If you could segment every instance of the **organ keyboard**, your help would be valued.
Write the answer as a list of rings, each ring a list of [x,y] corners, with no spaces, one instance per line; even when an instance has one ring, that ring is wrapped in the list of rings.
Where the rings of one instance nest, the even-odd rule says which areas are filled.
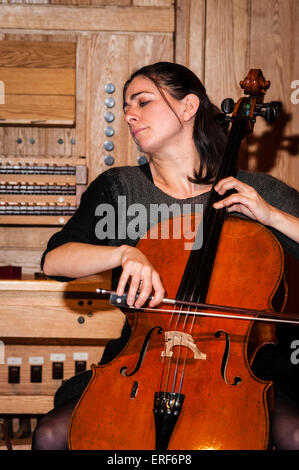
[[[11,225],[63,225],[75,212],[80,202],[80,198],[87,185],[87,169],[84,157],[76,159],[55,157],[43,158],[42,163],[33,157],[22,158],[5,156],[1,159],[0,166],[0,224]]]

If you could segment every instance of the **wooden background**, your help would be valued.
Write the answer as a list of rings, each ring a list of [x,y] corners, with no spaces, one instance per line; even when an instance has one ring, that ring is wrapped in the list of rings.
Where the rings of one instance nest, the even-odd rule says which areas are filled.
[[[85,155],[89,173],[89,181],[108,168],[104,161],[105,154],[112,153],[115,165],[135,165],[140,155],[133,145],[122,117],[122,85],[134,69],[146,64],[161,60],[172,60],[188,66],[197,73],[206,87],[209,95],[218,106],[225,97],[239,98],[241,93],[239,83],[251,68],[261,68],[266,79],[271,80],[271,87],[267,94],[267,100],[282,100],[284,109],[274,126],[269,126],[261,120],[257,123],[254,135],[242,146],[241,167],[269,173],[299,189],[299,105],[291,103],[292,82],[299,79],[298,47],[299,4],[297,0],[52,0],[0,0],[0,45],[7,41],[30,42],[46,44],[61,43],[69,46],[69,51],[76,49],[75,64],[75,93],[74,124],[67,126],[64,122],[51,123],[50,127],[37,123],[21,125],[22,111],[9,126],[4,120],[0,121],[0,158],[2,163],[9,157],[35,158],[38,162],[49,157],[73,160]],[[29,274],[39,270],[40,256],[48,239],[58,228],[47,226],[11,226],[3,224],[0,231],[0,265],[12,264],[23,266],[23,272]],[[116,91],[111,95],[115,100],[115,106],[110,110],[116,115],[112,125],[115,131],[113,138],[114,150],[106,153],[103,147],[105,139],[104,129],[107,124],[104,119],[106,91],[105,84],[112,82]],[[5,94],[10,91],[5,82],[10,67],[17,75],[21,68],[18,61],[18,50],[17,46],[7,62],[1,64],[1,47],[0,52],[0,80],[6,85]]]

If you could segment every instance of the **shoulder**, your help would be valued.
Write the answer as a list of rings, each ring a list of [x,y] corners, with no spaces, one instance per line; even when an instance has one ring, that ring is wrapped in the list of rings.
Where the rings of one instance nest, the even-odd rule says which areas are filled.
[[[117,182],[128,181],[142,178],[144,177],[144,173],[139,166],[122,166],[120,167],[114,167],[107,170],[100,174],[95,178],[91,184],[92,185],[96,186],[100,184],[111,184],[111,182]]]
[[[299,217],[299,195],[298,191],[277,178],[267,174],[242,171],[238,171],[237,178],[251,186],[271,205],[287,213],[294,215],[295,217]],[[280,232],[269,227],[276,237],[280,242],[285,250],[291,255],[297,259],[299,259],[299,245],[294,241],[285,236]]]
[[[268,174],[251,172],[242,170],[239,170],[237,174],[237,178],[251,186],[268,202],[274,206],[280,209],[293,214],[299,216],[299,192],[294,188],[288,185],[284,182],[273,176]]]
[[[132,184],[141,177],[142,173],[138,166],[134,167],[125,166],[123,167],[115,167],[111,168],[99,174],[89,185],[84,194],[85,197],[98,197],[117,194],[120,193],[127,192]]]
[[[277,178],[269,174],[253,172],[243,170],[239,170],[237,174],[237,178],[246,183],[256,188],[260,188],[265,191],[272,189],[281,189],[288,190],[297,192],[296,190]]]

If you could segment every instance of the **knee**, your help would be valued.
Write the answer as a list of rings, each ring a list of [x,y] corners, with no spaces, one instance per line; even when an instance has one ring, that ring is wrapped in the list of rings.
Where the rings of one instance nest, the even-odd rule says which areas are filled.
[[[296,403],[286,397],[282,397],[278,394],[275,411],[272,417],[272,424],[271,428],[273,441],[274,445],[277,450],[299,450],[299,410]]]
[[[276,450],[299,450],[299,427],[295,426],[286,426],[283,434],[279,433],[277,433],[276,440],[275,444]]]
[[[32,450],[63,450],[67,449],[67,430],[61,429],[61,426],[57,428],[57,423],[50,418],[52,417],[47,415],[41,419],[34,431],[32,441]]]

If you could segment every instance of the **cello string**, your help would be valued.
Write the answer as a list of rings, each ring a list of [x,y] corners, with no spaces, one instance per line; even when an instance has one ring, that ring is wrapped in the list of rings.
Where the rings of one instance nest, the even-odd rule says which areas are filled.
[[[189,350],[190,349],[186,348],[184,362],[182,369],[181,378],[178,391],[178,398],[181,394],[181,390],[183,385],[183,381],[185,374],[186,363],[189,352]]]
[[[217,211],[213,208],[213,204],[218,198],[218,194],[212,189],[210,196],[204,215],[204,228],[203,235],[206,240],[203,240],[204,246],[204,251],[202,246],[199,253],[191,253],[190,258],[188,261],[189,267],[188,273],[191,269],[191,274],[185,282],[186,287],[184,288],[185,298],[191,286],[191,295],[188,300],[202,301],[206,299],[208,284],[202,282],[202,276],[205,275],[206,267],[208,267],[211,274],[212,266],[224,220],[226,216],[226,209]],[[244,121],[239,119],[233,123],[233,132],[230,133],[230,144],[228,149],[224,153],[216,178],[215,184],[223,177],[234,173],[236,166],[236,159],[230,158],[226,158],[227,155],[237,155],[236,150],[240,141],[240,131],[244,125]],[[194,312],[191,324],[189,334],[192,335],[195,323],[196,317]],[[186,360],[183,365],[180,389],[181,388],[186,364]],[[200,276],[193,274],[200,272]],[[207,232],[210,235],[207,237]],[[195,278],[197,282],[194,282]]]
[[[171,389],[171,393],[173,394],[175,389],[175,386],[179,368],[179,364],[182,347],[182,334],[180,337],[180,343],[177,345],[173,344],[173,349],[176,345],[176,350],[172,353],[176,352],[176,360],[174,366],[173,376]],[[180,319],[181,319],[182,307],[180,309],[176,311],[176,318],[175,331],[179,330],[180,331],[182,330],[178,327]],[[186,318],[186,316],[183,322],[183,329],[185,328]],[[170,382],[170,374],[167,381],[167,387]],[[172,358],[174,357],[172,354],[171,359],[171,363],[173,362]]]
[[[182,281],[180,288],[180,297],[184,296],[194,300],[196,295],[197,302],[199,299],[203,302],[207,292],[210,275],[212,271],[212,267],[214,256],[220,235],[223,221],[224,221],[226,210],[221,209],[217,211],[213,208],[213,204],[218,198],[217,193],[212,189],[203,217],[203,245],[200,250],[196,250],[191,253]],[[216,177],[216,181],[235,172],[238,145],[240,142],[240,133],[245,125],[244,120],[238,118],[233,124],[228,147],[226,150],[222,159],[218,173]],[[236,157],[234,159],[230,158],[232,154]]]
[[[164,355],[162,358],[161,370],[160,377],[159,392],[163,389],[164,397],[166,397],[167,390],[170,379],[172,360],[173,356],[171,355],[167,357],[166,354],[166,339],[165,337],[164,346]],[[176,317],[175,311],[176,312],[177,307],[176,305],[172,311],[168,324],[168,328],[170,329],[173,322]],[[164,386],[163,383],[163,377],[164,379]],[[182,308],[180,308],[181,312]]]
[[[205,239],[205,250],[201,249],[199,253],[191,253],[187,264],[189,277],[186,278],[185,271],[180,288],[182,292],[182,283],[184,287],[183,290],[185,300],[188,296],[188,291],[191,291],[191,301],[195,298],[197,302],[206,298],[209,280],[204,283],[202,281],[202,275],[206,278],[204,267],[208,267],[211,274],[212,267],[224,220],[226,216],[226,209],[217,211],[213,207],[213,203],[218,197],[217,193],[212,188],[212,190],[204,216],[204,225],[209,228],[203,232],[210,235]],[[235,166],[231,159],[225,158],[228,151],[223,157],[221,163],[216,179],[220,179],[225,175],[233,173]],[[237,127],[238,132],[230,133],[234,135],[229,149],[229,155],[236,153],[231,152],[233,146],[234,150],[239,139],[240,129],[243,124],[240,120],[234,123],[234,131]],[[181,393],[189,349],[187,346],[181,370],[181,375],[179,389],[179,393]],[[175,386],[175,382],[178,374],[178,369],[182,346],[182,336],[176,363],[175,373],[173,381],[173,391]],[[191,324],[189,329],[189,333],[192,337],[196,318],[195,312],[197,308],[192,316],[191,314]],[[188,323],[190,314],[190,307],[183,322],[183,330]],[[198,276],[198,270],[201,276]],[[198,264],[198,257],[200,261]]]
[[[189,355],[189,349],[187,346],[185,349],[185,355],[181,369],[181,376],[178,391],[178,397],[181,393],[181,391],[183,384],[183,380],[185,375],[185,371],[187,363],[187,359]],[[192,337],[192,334],[194,326],[196,316],[188,313],[186,316],[186,317],[191,318],[191,324],[189,329],[189,333]]]
[[[180,335],[180,344],[172,344],[173,349],[176,345],[176,359],[174,363],[173,357],[174,359],[174,354],[168,357],[167,363],[166,376],[164,382],[164,397],[166,397],[167,390],[171,388],[171,393],[174,393],[176,383],[178,375],[180,358],[183,345],[182,340],[182,335]],[[187,318],[188,314],[183,321],[183,326],[179,329],[178,326],[182,311],[183,311],[181,307],[179,310],[174,309],[172,312],[171,319],[170,321],[176,319],[174,327],[175,327],[175,331],[178,330],[183,330],[186,328]],[[165,360],[162,360],[162,366],[161,371],[159,391],[160,391],[162,387],[163,377],[165,370]],[[172,385],[169,387],[171,376],[173,371]],[[186,359],[183,362],[185,365]],[[174,367],[172,372],[172,366]],[[165,346],[164,351],[165,353]],[[174,353],[174,351],[171,352]]]
[[[176,381],[178,375],[179,365],[180,358],[183,347],[184,346],[182,342],[182,334],[180,337],[180,343],[178,346],[178,352],[177,354],[175,367],[173,380],[172,387],[172,393],[174,393]],[[186,328],[187,319],[188,317],[188,313],[186,316],[185,314],[185,318],[183,321],[183,326],[181,332]],[[179,313],[179,316],[181,316],[182,308]],[[183,365],[185,363],[184,361]]]

